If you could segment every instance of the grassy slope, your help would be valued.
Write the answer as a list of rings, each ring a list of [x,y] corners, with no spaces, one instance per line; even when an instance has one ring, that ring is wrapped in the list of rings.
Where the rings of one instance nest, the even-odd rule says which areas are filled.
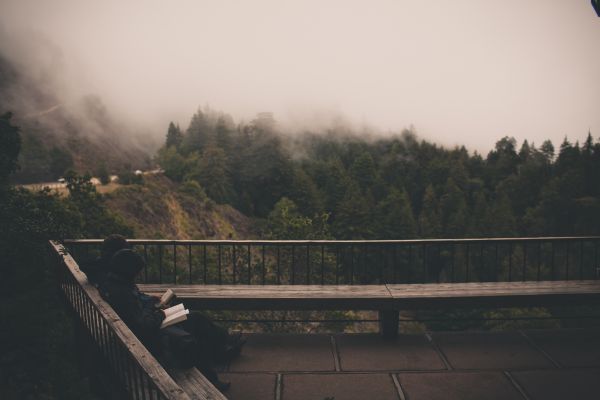
[[[106,203],[109,209],[124,219],[134,229],[136,238],[197,239],[245,239],[258,237],[253,221],[228,205],[216,205],[208,199],[182,191],[180,185],[175,183],[163,176],[145,176],[143,185],[136,185],[124,186],[106,195]]]

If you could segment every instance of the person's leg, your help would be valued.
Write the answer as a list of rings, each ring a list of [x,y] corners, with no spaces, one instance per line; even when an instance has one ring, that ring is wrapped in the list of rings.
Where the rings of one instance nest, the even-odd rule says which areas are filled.
[[[188,317],[188,319],[182,323],[185,329],[192,333],[200,345],[202,353],[210,358],[214,362],[218,361],[226,350],[229,336],[227,331],[214,323],[208,318],[198,313],[191,313]]]

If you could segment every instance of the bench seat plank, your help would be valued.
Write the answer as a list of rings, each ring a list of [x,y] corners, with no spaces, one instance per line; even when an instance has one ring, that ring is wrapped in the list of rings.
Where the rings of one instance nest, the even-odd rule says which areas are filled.
[[[530,282],[496,282],[474,283],[430,284],[402,285],[387,285],[394,300],[395,307],[400,309],[415,308],[472,306],[474,308],[495,306],[500,307],[523,306],[540,306],[594,303],[600,302],[600,281],[552,281]]]
[[[242,310],[265,309],[274,310],[307,309],[352,309],[356,310],[397,309],[466,306],[476,307],[493,306],[536,306],[560,304],[577,304],[600,301],[600,280],[584,281],[497,282],[469,283],[359,285],[191,285],[149,284],[139,285],[140,289],[149,294],[160,295],[168,288],[172,288],[177,296],[191,307],[210,309],[231,309]]]
[[[180,285],[158,284],[140,284],[139,287],[143,292],[154,295],[160,295],[170,287],[178,297],[191,307],[214,309],[254,310],[258,309],[281,310],[301,309],[305,310],[324,309],[341,310],[378,309],[387,306],[392,298],[389,291],[385,285],[252,285]]]
[[[174,369],[169,371],[171,376],[184,391],[188,395],[191,400],[226,400],[226,397],[213,386],[197,368],[190,368],[188,369]]]

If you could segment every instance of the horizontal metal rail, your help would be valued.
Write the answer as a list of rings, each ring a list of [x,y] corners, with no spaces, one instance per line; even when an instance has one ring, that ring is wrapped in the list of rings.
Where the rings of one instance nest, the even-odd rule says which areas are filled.
[[[600,279],[599,251],[600,236],[579,237],[472,238],[460,239],[371,240],[366,241],[348,240],[340,241],[318,240],[162,240],[133,239],[128,241],[145,258],[147,266],[139,281],[145,283],[245,284],[362,284],[511,281],[569,280]],[[102,239],[85,239],[63,241],[80,262],[87,262],[98,255]]]

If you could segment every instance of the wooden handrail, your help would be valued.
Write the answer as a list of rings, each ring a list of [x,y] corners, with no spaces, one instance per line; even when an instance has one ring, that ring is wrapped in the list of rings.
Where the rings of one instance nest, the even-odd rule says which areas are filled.
[[[63,292],[109,364],[125,385],[126,389],[133,399],[162,399],[189,400],[190,398],[168,374],[156,359],[143,345],[109,305],[101,297],[95,287],[91,285],[72,257],[68,254],[63,246],[55,241],[50,241],[50,247],[58,262],[59,271],[60,287]]]

